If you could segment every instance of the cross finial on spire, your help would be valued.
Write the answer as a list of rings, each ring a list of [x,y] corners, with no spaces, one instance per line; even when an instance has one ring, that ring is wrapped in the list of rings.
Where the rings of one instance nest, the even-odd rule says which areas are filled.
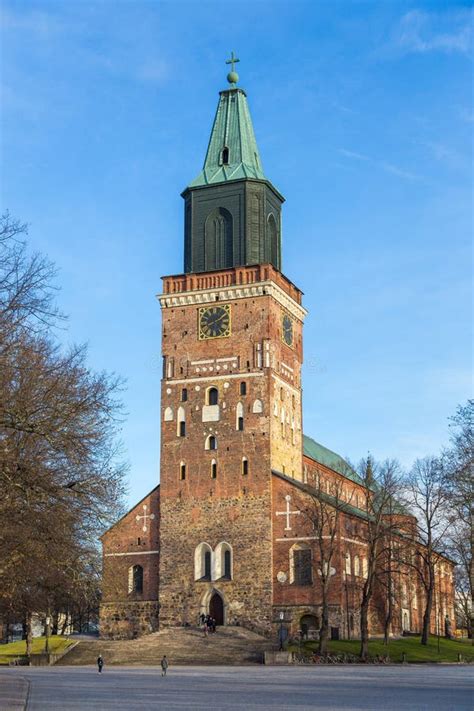
[[[237,58],[236,58],[233,51],[231,53],[231,58],[228,60],[226,60],[226,64],[231,64],[231,70],[227,76],[227,79],[230,84],[235,85],[238,81],[239,77],[235,69],[235,64],[241,61]]]
[[[235,66],[234,68],[235,63],[241,62],[240,61],[240,59],[239,59],[234,56],[234,52],[232,50],[231,54],[231,58],[228,60],[226,60],[226,64],[232,64],[231,71],[234,72]]]

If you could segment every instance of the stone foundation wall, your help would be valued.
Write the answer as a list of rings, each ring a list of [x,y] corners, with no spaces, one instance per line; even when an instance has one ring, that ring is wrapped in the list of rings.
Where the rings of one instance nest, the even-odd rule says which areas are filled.
[[[159,623],[159,606],[157,601],[141,601],[125,602],[119,601],[115,603],[111,602],[102,604],[100,608],[100,636],[104,639],[133,639],[157,631]]]
[[[198,506],[191,500],[162,502],[160,576],[160,626],[195,625],[198,621],[200,613],[208,614],[210,598],[217,591],[223,599],[225,624],[243,626],[261,633],[270,633],[272,620],[271,543],[271,523],[269,518],[270,492],[262,496],[243,495],[227,499],[201,500]],[[194,580],[194,553],[197,545],[204,541],[214,549],[223,540],[232,546],[233,580]]]

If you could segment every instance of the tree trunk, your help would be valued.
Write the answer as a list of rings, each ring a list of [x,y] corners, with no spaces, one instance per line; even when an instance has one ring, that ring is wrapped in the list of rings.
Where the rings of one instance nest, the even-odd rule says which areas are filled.
[[[327,592],[323,592],[322,614],[320,631],[319,638],[318,653],[321,655],[327,655],[327,645],[329,633],[329,614],[327,598]]]
[[[369,640],[368,625],[368,619],[369,597],[364,593],[361,605],[360,615],[361,635],[360,657],[362,661],[367,661],[368,657],[368,644]]]
[[[384,644],[387,646],[389,642],[389,637],[391,625],[393,614],[393,607],[392,584],[392,580],[391,573],[389,573],[389,577],[387,589],[387,602],[386,613],[384,621]]]
[[[48,654],[50,653],[50,645],[51,625],[51,619],[50,608],[48,604],[45,628],[45,653]]]
[[[69,612],[67,609],[64,614],[64,620],[62,625],[60,634],[63,635],[64,635],[69,623]]]
[[[426,600],[426,604],[423,616],[423,624],[421,642],[422,645],[427,645],[428,643],[430,631],[430,624],[433,601],[433,584],[431,579],[429,586],[426,592],[427,596]]]
[[[57,610],[55,610],[52,617],[52,630],[51,632],[54,636],[58,634],[59,622],[59,618],[60,612]]]
[[[384,645],[388,646],[392,620],[393,612],[393,606],[391,593],[390,591],[388,601],[386,614],[384,622]]]
[[[29,660],[32,653],[32,614],[29,610],[26,614],[25,624],[26,640],[26,654]]]

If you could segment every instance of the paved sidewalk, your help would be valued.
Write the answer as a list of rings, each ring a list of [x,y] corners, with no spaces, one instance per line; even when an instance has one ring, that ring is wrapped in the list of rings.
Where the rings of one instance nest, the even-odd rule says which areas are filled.
[[[27,679],[17,674],[8,674],[8,672],[0,675],[0,711],[24,711],[28,697],[29,683]]]
[[[69,667],[0,669],[0,698],[11,693],[11,682],[27,678],[31,682],[27,711],[78,711],[84,709],[106,711],[209,711],[284,711],[291,709],[307,711],[473,711],[473,668],[453,665],[420,665],[403,668],[399,666],[293,667],[175,667],[171,664],[167,678],[162,678],[158,668],[105,667],[104,673],[99,675],[95,667]]]

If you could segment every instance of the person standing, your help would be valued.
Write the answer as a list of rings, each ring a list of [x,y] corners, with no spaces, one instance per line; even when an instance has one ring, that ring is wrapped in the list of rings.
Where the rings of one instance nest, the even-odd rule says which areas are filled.
[[[102,673],[102,669],[104,665],[104,661],[102,655],[99,654],[98,659],[97,657],[98,672],[101,673]]]
[[[162,677],[166,676],[167,671],[169,664],[166,655],[164,655],[161,661]]]

